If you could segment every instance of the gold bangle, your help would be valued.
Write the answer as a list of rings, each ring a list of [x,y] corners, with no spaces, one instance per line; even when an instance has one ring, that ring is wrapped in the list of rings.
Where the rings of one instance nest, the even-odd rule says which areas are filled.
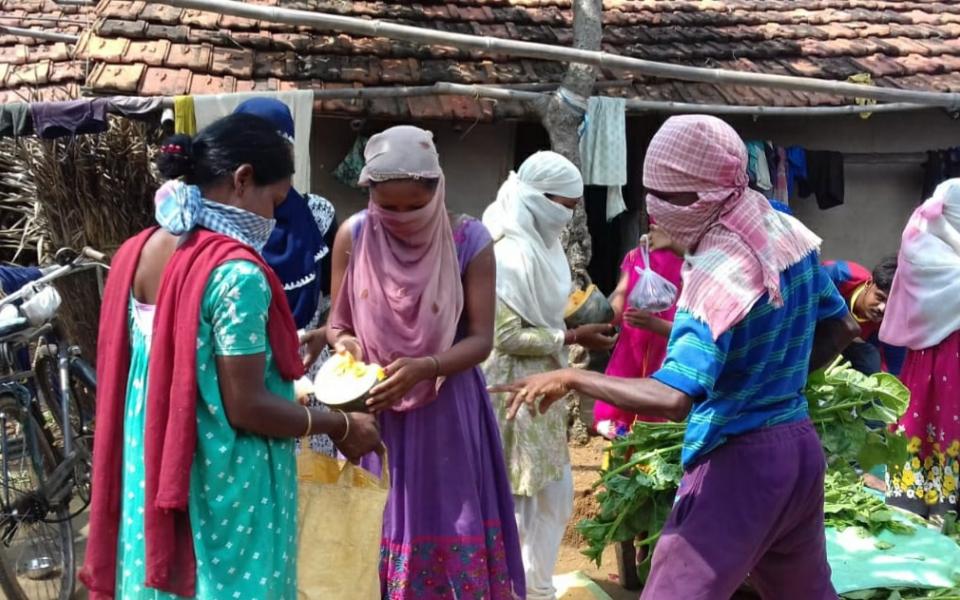
[[[435,355],[431,355],[429,358],[433,361],[435,368],[435,372],[434,377],[437,378],[440,376],[440,364],[438,359]]]
[[[350,421],[348,416],[341,410],[337,410],[333,411],[340,414],[344,417],[345,423],[345,431],[342,437],[334,442],[338,444],[344,442],[348,437],[350,433]]]
[[[312,429],[312,414],[310,410],[307,406],[302,406],[306,412],[307,416],[307,426],[305,431],[302,437],[306,437],[309,436]]]

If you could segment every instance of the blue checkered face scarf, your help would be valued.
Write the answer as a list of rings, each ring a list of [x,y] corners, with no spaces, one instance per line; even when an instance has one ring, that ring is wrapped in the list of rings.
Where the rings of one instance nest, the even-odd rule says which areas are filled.
[[[177,236],[185,234],[198,226],[225,235],[250,246],[260,253],[270,237],[277,221],[241,209],[205,199],[197,186],[189,185],[177,180],[172,180],[163,185],[157,192],[155,198],[155,217],[159,225],[172,234]]]

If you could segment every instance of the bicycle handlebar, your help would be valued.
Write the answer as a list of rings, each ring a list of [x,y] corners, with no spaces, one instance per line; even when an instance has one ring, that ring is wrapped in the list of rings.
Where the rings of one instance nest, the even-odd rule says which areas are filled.
[[[0,307],[5,306],[24,299],[31,291],[73,272],[93,268],[100,268],[109,269],[104,254],[89,247],[84,247],[77,256],[65,264],[59,266],[51,265],[40,270],[44,274],[38,279],[33,281],[14,292],[0,299]]]
[[[96,250],[88,246],[81,249],[81,255],[87,258],[96,262],[103,263],[107,263],[107,256],[103,253]]]

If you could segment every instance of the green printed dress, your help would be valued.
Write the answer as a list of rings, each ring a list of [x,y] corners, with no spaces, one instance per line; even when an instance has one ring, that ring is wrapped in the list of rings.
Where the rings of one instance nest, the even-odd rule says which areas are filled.
[[[260,268],[248,261],[232,261],[218,267],[211,276],[202,303],[197,349],[199,397],[197,407],[197,446],[191,473],[189,507],[197,565],[197,598],[201,600],[292,600],[296,598],[296,469],[293,440],[270,439],[235,430],[227,420],[220,393],[215,357],[266,353],[265,386],[274,393],[293,401],[293,384],[283,381],[273,360],[267,339],[266,317],[272,294]],[[124,421],[122,508],[118,548],[117,600],[171,600],[179,597],[145,587],[145,552],[144,529],[145,475],[143,449],[148,364],[153,308],[130,299],[131,360]]]
[[[520,411],[514,420],[507,419],[508,405],[504,394],[491,395],[494,408],[500,428],[512,491],[515,496],[536,496],[544,487],[561,480],[569,464],[569,452],[567,444],[567,415],[564,403],[558,402],[549,408],[545,414],[535,416],[525,409]],[[482,366],[487,382],[492,385],[510,383],[531,375],[552,371],[566,366],[564,339],[565,331],[532,326],[524,322],[520,316],[504,303],[498,300],[494,328],[494,349]]]

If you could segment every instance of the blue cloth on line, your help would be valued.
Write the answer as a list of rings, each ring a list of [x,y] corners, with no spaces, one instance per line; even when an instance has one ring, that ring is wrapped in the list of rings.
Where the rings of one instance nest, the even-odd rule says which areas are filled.
[[[797,180],[804,180],[808,178],[806,159],[806,151],[801,147],[794,146],[786,149],[787,165],[787,186],[788,195],[793,193],[794,185]]]

